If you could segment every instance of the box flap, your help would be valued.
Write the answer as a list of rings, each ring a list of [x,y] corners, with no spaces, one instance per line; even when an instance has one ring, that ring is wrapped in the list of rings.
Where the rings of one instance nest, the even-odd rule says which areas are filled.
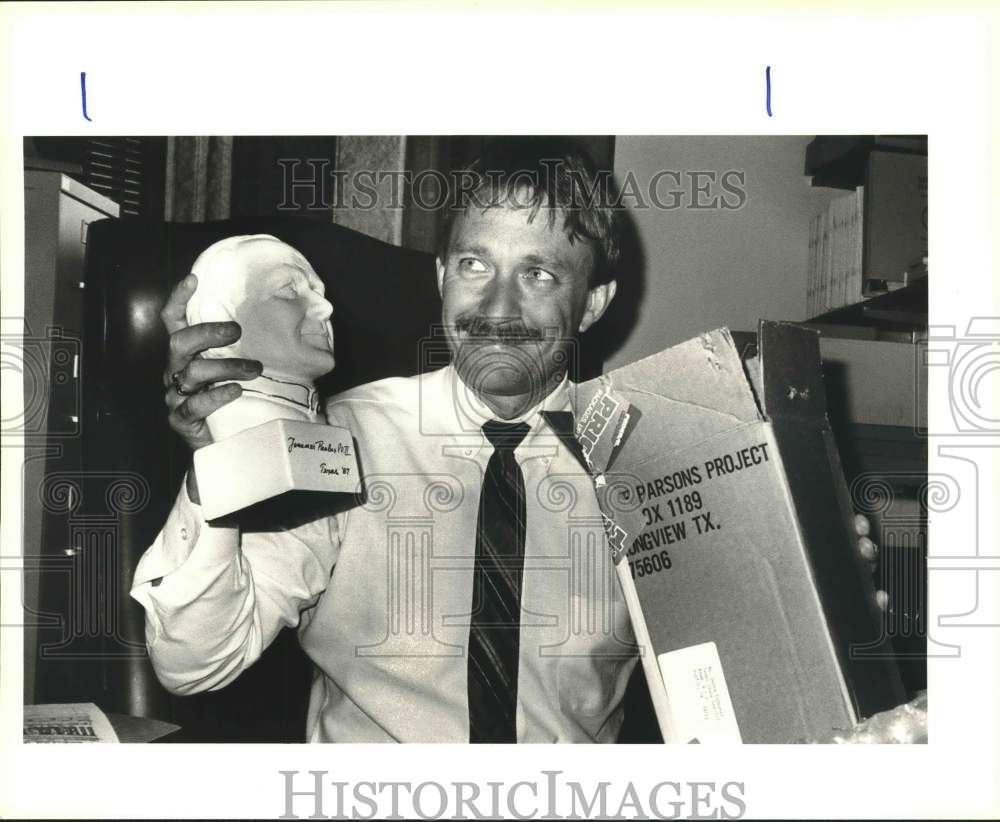
[[[617,462],[632,466],[641,464],[650,454],[650,444],[655,441],[657,452],[669,452],[762,418],[744,372],[743,366],[729,330],[720,328],[610,372],[602,377],[578,385],[573,398],[574,412],[579,420],[588,421],[586,413],[611,389],[611,396],[630,405],[626,431],[621,428],[622,418],[619,409],[599,435],[609,439],[621,438],[618,449],[604,449],[611,454],[606,463],[594,465],[595,473],[601,473]],[[593,453],[602,453],[599,445]]]
[[[759,332],[759,358],[763,388],[762,404],[765,415],[770,419],[781,417],[823,417],[826,413],[826,401],[821,362],[818,331],[789,323],[761,321]]]

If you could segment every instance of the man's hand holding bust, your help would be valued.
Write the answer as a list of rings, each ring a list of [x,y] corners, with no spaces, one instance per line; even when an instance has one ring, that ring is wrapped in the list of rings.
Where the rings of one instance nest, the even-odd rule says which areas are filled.
[[[160,314],[170,334],[169,359],[164,378],[170,425],[193,450],[278,416],[309,419],[308,413],[294,414],[294,405],[279,407],[267,400],[275,392],[288,395],[293,403],[298,393],[308,398],[314,392],[313,381],[335,367],[331,317],[333,308],[324,295],[324,285],[305,258],[292,247],[268,235],[229,238],[214,244],[197,259],[190,274],[174,290]],[[238,381],[258,380],[265,380],[256,397],[246,394]],[[190,470],[187,481],[188,494],[195,503],[199,500],[196,473]]]

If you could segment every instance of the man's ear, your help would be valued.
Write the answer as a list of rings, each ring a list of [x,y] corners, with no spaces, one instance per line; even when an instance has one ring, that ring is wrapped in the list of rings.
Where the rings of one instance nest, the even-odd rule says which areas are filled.
[[[579,327],[579,332],[584,332],[598,320],[605,312],[611,303],[617,291],[617,280],[612,280],[607,283],[596,286],[589,291],[587,299],[587,305]]]
[[[435,262],[436,266],[437,278],[439,292],[443,297],[443,282],[445,271],[445,267],[440,257],[436,257]]]

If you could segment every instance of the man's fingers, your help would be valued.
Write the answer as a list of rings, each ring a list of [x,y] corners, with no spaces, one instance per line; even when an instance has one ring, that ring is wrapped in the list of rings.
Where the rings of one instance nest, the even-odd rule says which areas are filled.
[[[859,551],[863,558],[871,562],[877,562],[879,552],[877,546],[868,536],[863,536],[858,539],[858,545]]]
[[[191,425],[201,422],[212,413],[240,396],[243,391],[237,383],[228,383],[198,393],[188,397],[171,411],[171,416],[184,425]]]
[[[190,395],[213,383],[235,380],[250,380],[260,376],[263,364],[254,360],[231,358],[204,358],[200,357],[192,360],[187,367],[178,372],[178,381],[182,390]]]
[[[854,523],[856,534],[861,537],[867,537],[870,533],[870,522],[866,516],[859,514],[855,514]]]
[[[161,318],[170,334],[187,326],[186,317],[186,304],[197,288],[197,277],[190,273],[175,286],[161,312]]]
[[[230,345],[239,339],[241,332],[239,324],[234,322],[209,322],[187,327],[183,327],[170,335],[168,368],[165,374],[165,384],[169,384],[173,374],[187,367],[198,354],[209,349]]]

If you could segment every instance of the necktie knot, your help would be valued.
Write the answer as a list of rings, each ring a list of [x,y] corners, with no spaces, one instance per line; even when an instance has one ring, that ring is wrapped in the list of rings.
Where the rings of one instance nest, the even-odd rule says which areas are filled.
[[[510,423],[494,420],[483,423],[482,429],[485,436],[497,451],[514,451],[523,440],[530,430],[530,426],[523,422],[517,423]]]

